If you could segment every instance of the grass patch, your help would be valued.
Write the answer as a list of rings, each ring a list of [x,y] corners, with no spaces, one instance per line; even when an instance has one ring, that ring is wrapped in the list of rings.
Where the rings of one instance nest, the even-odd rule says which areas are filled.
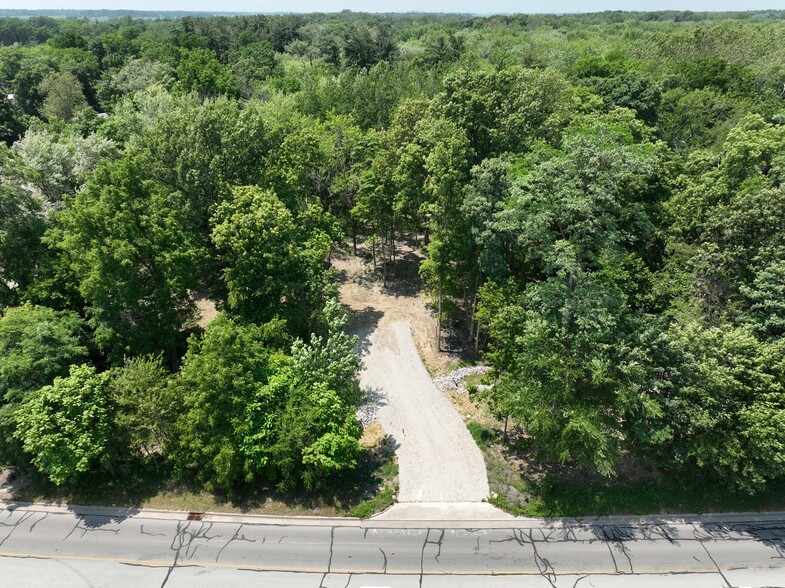
[[[485,374],[470,374],[465,377],[464,383],[464,387],[468,390],[476,389],[478,385],[486,384],[485,380],[486,376]]]
[[[528,502],[511,504],[504,495],[499,494],[489,502],[514,514],[538,517],[669,514],[781,510],[785,504],[785,483],[774,485],[766,492],[753,496],[725,493],[715,488],[708,488],[688,483],[657,483],[645,481],[568,482],[555,475],[546,475],[540,484],[525,487],[529,492]]]
[[[463,358],[458,361],[454,369],[465,367],[473,367],[478,364],[478,360],[473,358]]]
[[[488,427],[476,421],[469,421],[465,424],[476,443],[482,451],[487,451],[491,441],[495,439],[495,432]]]
[[[141,461],[123,464],[112,477],[97,475],[86,478],[81,484],[67,488],[59,488],[40,475],[32,474],[21,476],[15,482],[14,501],[107,506],[133,509],[137,508],[275,515],[346,516],[370,516],[390,506],[397,492],[397,466],[392,445],[386,437],[372,434],[355,469],[334,474],[330,488],[313,492],[300,491],[284,493],[263,482],[238,487],[232,496],[207,492],[198,483],[185,483],[176,479],[169,465],[162,461]]]
[[[349,510],[348,515],[361,518],[367,518],[386,509],[394,504],[398,489],[397,479],[398,475],[398,467],[397,460],[393,457],[378,470],[378,475],[380,479],[381,490],[376,493],[373,497],[358,504]]]

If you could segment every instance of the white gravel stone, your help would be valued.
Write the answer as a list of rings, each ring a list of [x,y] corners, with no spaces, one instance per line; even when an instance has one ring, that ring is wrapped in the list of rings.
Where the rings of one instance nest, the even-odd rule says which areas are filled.
[[[483,365],[473,366],[461,367],[444,376],[434,379],[434,384],[440,392],[446,392],[456,390],[463,392],[467,391],[464,385],[467,376],[477,374],[484,374],[490,371],[490,367]],[[490,388],[486,386],[484,389]]]
[[[378,408],[378,404],[374,402],[367,402],[358,406],[356,411],[357,419],[361,422],[363,429],[367,429],[376,419]]]

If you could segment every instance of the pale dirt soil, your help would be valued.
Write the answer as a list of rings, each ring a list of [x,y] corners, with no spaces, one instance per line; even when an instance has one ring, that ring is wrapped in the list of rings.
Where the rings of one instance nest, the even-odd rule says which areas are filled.
[[[423,291],[422,283],[419,277],[418,268],[423,256],[408,245],[398,242],[397,262],[389,264],[387,285],[383,288],[381,278],[376,279],[373,274],[373,265],[369,254],[364,245],[358,245],[358,256],[345,252],[337,252],[332,254],[332,265],[338,270],[341,282],[340,301],[349,311],[350,329],[389,324],[395,322],[406,322],[411,326],[412,334],[421,358],[432,377],[442,375],[454,369],[460,359],[455,353],[441,352],[436,349],[436,321],[433,313],[427,306],[428,298]]]
[[[446,393],[446,395],[461,416],[465,422],[478,422],[489,427],[496,426],[497,422],[487,414],[485,410],[480,406],[465,392],[454,390]]]
[[[385,435],[383,428],[376,420],[372,424],[365,429],[359,441],[362,446],[367,449],[373,449],[380,445],[384,441]]]
[[[185,326],[186,329],[197,327],[203,330],[216,317],[219,311],[214,301],[210,300],[204,292],[194,292],[192,295],[192,300],[196,306],[194,316]]]
[[[0,465],[0,500],[11,500],[13,497],[13,487],[12,483],[13,479],[13,471],[9,468],[4,469]]]

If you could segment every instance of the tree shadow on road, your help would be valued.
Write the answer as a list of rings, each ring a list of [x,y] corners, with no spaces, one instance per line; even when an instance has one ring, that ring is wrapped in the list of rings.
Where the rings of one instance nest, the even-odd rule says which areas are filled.
[[[371,307],[367,307],[360,311],[351,311],[349,315],[349,322],[347,329],[350,334],[358,337],[356,348],[357,353],[361,358],[367,355],[370,349],[370,337],[374,333],[384,313]]]
[[[406,251],[396,258],[396,261],[387,261],[387,272],[386,281],[383,290],[386,294],[397,297],[414,297],[420,294],[423,288],[423,283],[419,273],[419,266],[424,257],[413,251]]]
[[[777,555],[772,554],[772,559],[785,559],[785,521],[755,521],[753,514],[749,521],[727,522],[707,522],[695,523],[695,538],[701,541],[736,540],[740,537],[749,537],[775,550]]]
[[[84,511],[95,511],[100,507],[86,507],[82,505],[66,504],[67,509],[75,514],[79,521],[77,525],[90,530],[100,529],[108,525],[121,523],[128,518],[139,514],[141,510],[137,508],[122,508],[112,507],[116,512],[109,513],[109,512],[104,513],[86,512]],[[108,508],[102,506],[102,510]]]
[[[383,406],[387,405],[387,396],[383,389],[376,387],[367,387],[362,389],[363,396],[361,399],[361,405],[371,405],[377,409]]]

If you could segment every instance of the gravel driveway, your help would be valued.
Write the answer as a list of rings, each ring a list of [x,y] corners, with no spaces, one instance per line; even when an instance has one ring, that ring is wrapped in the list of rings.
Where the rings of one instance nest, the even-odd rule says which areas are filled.
[[[419,356],[408,324],[404,322],[385,322],[375,327],[358,329],[356,333],[360,338],[360,351],[365,367],[361,375],[361,384],[379,404],[377,418],[387,434],[392,436],[397,446],[400,490],[398,498],[399,502],[478,502],[488,497],[489,489],[484,459],[461,418],[447,398],[435,387]]]

